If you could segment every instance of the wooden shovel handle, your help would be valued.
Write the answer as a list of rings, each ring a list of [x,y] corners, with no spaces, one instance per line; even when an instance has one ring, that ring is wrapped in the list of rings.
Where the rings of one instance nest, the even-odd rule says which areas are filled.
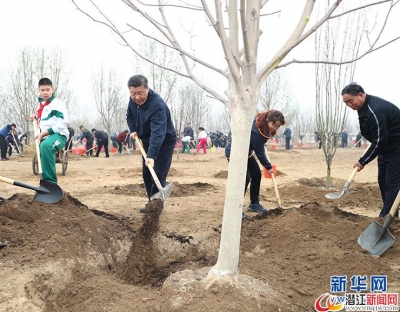
[[[40,150],[39,143],[38,139],[35,139],[35,144],[37,157],[38,163],[39,174],[41,175],[42,173],[42,167],[40,154]],[[34,118],[33,123],[34,132],[35,138],[38,134],[38,127],[37,120],[38,119]]]
[[[156,185],[160,192],[162,189],[162,187],[160,182],[156,174],[152,165],[150,164],[146,165],[149,169],[154,181]],[[147,154],[144,149],[140,138],[138,137],[136,137],[136,141],[144,159],[145,161],[147,157]]]
[[[354,168],[350,176],[347,181],[349,183],[351,183],[355,176],[359,170],[359,168],[358,167],[354,167]],[[369,147],[367,147],[363,153],[362,156],[364,156],[367,151],[368,151]]]
[[[273,172],[272,173],[271,178],[272,178],[275,194],[277,199],[278,205],[281,209],[281,206],[282,208],[281,201],[278,190],[277,185],[275,180],[275,176]]]
[[[14,184],[14,180],[12,180],[12,179],[0,176],[0,181],[13,185]]]
[[[359,169],[358,167],[354,167],[354,168],[350,176],[347,181],[349,183],[351,183],[355,176],[359,170]]]
[[[389,212],[389,214],[393,217],[394,217],[396,212],[399,207],[400,203],[400,191],[399,191],[391,208]]]
[[[19,154],[21,154],[18,146],[19,145],[15,138],[13,131],[11,131],[11,133],[13,137],[17,150]]]
[[[279,208],[282,208],[281,201],[278,190],[275,178],[275,175],[273,171],[272,170],[271,178],[273,183],[275,194]],[[268,160],[270,162],[269,156],[268,153],[266,146],[265,149],[265,153]]]

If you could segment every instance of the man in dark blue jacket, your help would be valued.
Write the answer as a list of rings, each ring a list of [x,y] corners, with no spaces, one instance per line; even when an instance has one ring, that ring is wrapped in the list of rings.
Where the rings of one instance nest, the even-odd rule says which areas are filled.
[[[14,124],[9,124],[4,127],[0,130],[0,141],[1,157],[1,161],[5,161],[9,159],[6,157],[7,153],[8,144],[7,139],[8,136],[12,137],[11,132],[14,131],[16,129],[16,125],[13,123]]]
[[[286,151],[287,150],[291,149],[290,148],[290,143],[292,134],[291,133],[291,129],[288,127],[287,126],[283,134],[285,138]]]
[[[149,199],[159,191],[153,180],[150,172],[147,166],[149,164],[154,167],[154,170],[163,188],[166,184],[166,179],[171,165],[173,153],[177,138],[175,128],[172,122],[170,111],[163,99],[154,91],[148,88],[148,79],[142,75],[135,75],[130,78],[128,82],[128,86],[130,94],[130,99],[127,111],[127,121],[131,134],[132,139],[136,139],[136,135],[140,139],[147,154],[147,158],[143,161],[142,174],[147,194]],[[141,212],[146,212],[145,207],[140,209]]]
[[[400,189],[400,109],[393,104],[383,99],[365,93],[362,87],[353,83],[344,88],[342,91],[343,102],[349,107],[358,112],[361,135],[368,140],[371,144],[367,152],[353,165],[361,170],[370,162],[378,156],[378,181],[383,202],[383,207],[379,216],[384,217],[389,211]]]

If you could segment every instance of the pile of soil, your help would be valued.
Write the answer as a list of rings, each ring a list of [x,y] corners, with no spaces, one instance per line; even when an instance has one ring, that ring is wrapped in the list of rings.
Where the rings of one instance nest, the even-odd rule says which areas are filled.
[[[283,311],[313,311],[312,306],[318,296],[329,291],[329,277],[335,275],[368,275],[378,274],[387,275],[391,291],[400,289],[400,267],[397,263],[400,251],[397,247],[391,248],[381,257],[373,257],[357,245],[356,241],[361,232],[371,223],[372,219],[341,210],[338,205],[350,205],[357,199],[349,196],[337,201],[322,200],[318,181],[307,181],[303,179],[284,187],[281,191],[290,202],[296,199],[295,194],[301,193],[310,200],[297,208],[269,210],[266,214],[251,216],[243,221],[241,242],[240,273],[266,283],[270,290],[263,295],[255,297],[260,291],[248,295],[235,287],[217,283],[207,290],[200,286],[208,270],[216,261],[215,252],[191,252],[165,265],[158,262],[159,247],[157,237],[164,234],[159,232],[159,219],[164,204],[159,200],[154,200],[147,205],[148,212],[139,224],[122,216],[114,215],[91,209],[67,193],[61,201],[54,205],[37,202],[31,196],[19,193],[0,203],[0,237],[6,245],[0,252],[2,271],[2,295],[7,307],[15,307],[17,299],[25,298],[27,307],[38,307],[45,311],[98,311],[106,306],[113,311],[129,311],[129,306],[150,307],[150,311],[178,311],[186,309],[193,311],[204,311],[204,303],[222,311],[272,311],[276,309]],[[175,278],[197,281],[190,290],[180,291],[179,296],[170,281],[163,287],[166,277],[177,271]],[[376,198],[365,196],[374,185],[357,185],[357,189],[362,191],[364,202],[376,204]],[[183,245],[190,245],[194,237],[175,235],[167,237]],[[175,196],[189,192],[193,186],[184,186],[177,183]],[[390,231],[396,236],[400,231],[400,222],[396,220],[390,225]],[[208,189],[207,184],[197,184],[198,189]],[[214,234],[219,235],[221,227],[216,224]],[[132,292],[143,295],[131,298]],[[94,302],[93,297],[101,300]],[[125,291],[131,285],[130,291]]]

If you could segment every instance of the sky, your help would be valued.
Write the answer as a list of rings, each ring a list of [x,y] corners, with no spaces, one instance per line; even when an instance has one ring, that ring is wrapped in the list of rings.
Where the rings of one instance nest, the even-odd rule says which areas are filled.
[[[0,73],[1,80],[7,79],[6,72],[12,62],[12,58],[24,47],[42,47],[51,48],[55,47],[67,53],[72,73],[70,81],[75,94],[77,103],[80,107],[84,104],[86,112],[90,112],[94,107],[90,100],[92,71],[100,66],[107,68],[114,68],[120,76],[124,86],[131,75],[135,74],[132,61],[133,53],[130,49],[119,44],[110,30],[99,24],[94,22],[77,10],[71,0],[16,0],[10,1],[0,0],[0,39],[2,43],[0,51]],[[384,98],[400,106],[400,92],[397,92],[400,80],[400,39],[390,45],[362,59],[357,65],[354,80],[364,87],[365,92]],[[292,86],[294,97],[300,106],[308,108],[315,98],[314,65],[294,65],[285,67],[285,75]],[[126,6],[121,10],[121,1],[108,1],[109,11],[116,17],[115,21],[119,22],[131,20],[133,15],[128,15]],[[311,60],[314,54],[311,42],[300,46],[287,56],[287,61],[293,58]],[[396,24],[400,17],[400,8],[395,8],[382,42],[389,38],[393,38],[400,35],[400,31]],[[214,49],[218,43],[203,41],[196,49],[199,54],[203,53],[205,58],[215,60],[215,53]],[[280,36],[272,38],[273,46],[280,47],[293,27],[287,26],[282,26],[279,30]],[[299,18],[285,11],[271,18],[272,21],[284,20],[291,21]],[[305,1],[284,0],[292,6],[298,5],[300,10]],[[270,0],[278,7],[278,2],[283,0]],[[79,3],[89,2],[85,0],[78,0]],[[178,19],[184,19],[178,12]],[[371,25],[375,21],[374,16]],[[192,29],[196,29],[195,23]]]

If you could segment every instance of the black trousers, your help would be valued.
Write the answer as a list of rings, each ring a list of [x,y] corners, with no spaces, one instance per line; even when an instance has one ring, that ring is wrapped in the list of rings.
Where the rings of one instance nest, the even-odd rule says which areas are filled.
[[[88,151],[86,152],[87,156],[92,155],[93,155],[93,141],[87,141],[86,145],[86,149]]]
[[[118,147],[118,152],[121,153],[122,153],[123,143],[124,142],[121,142],[117,141]]]
[[[246,175],[245,194],[247,189],[250,182],[251,182],[250,187],[250,199],[251,203],[259,203],[260,185],[262,176],[260,168],[258,163],[254,156],[253,156],[249,158],[248,157],[247,171]]]
[[[1,154],[1,158],[6,158],[7,150],[7,144],[6,140],[4,136],[0,134],[0,144]]]
[[[382,156],[378,156],[378,182],[380,189],[383,203],[383,207],[381,211],[379,216],[383,217],[388,214],[398,193],[400,189],[400,144],[394,153],[392,153],[389,155]]]
[[[163,188],[166,184],[166,180],[172,161],[173,154],[176,141],[173,141],[169,143],[162,146],[158,155],[157,160],[155,160],[154,170]],[[143,161],[142,164],[142,174],[147,194],[149,199],[155,194],[159,191],[151,175],[150,171],[145,164],[142,156]]]
[[[108,140],[102,140],[98,142],[97,150],[96,155],[96,157],[99,157],[100,152],[103,146],[104,146],[105,153],[107,157],[109,157],[108,144]]]

